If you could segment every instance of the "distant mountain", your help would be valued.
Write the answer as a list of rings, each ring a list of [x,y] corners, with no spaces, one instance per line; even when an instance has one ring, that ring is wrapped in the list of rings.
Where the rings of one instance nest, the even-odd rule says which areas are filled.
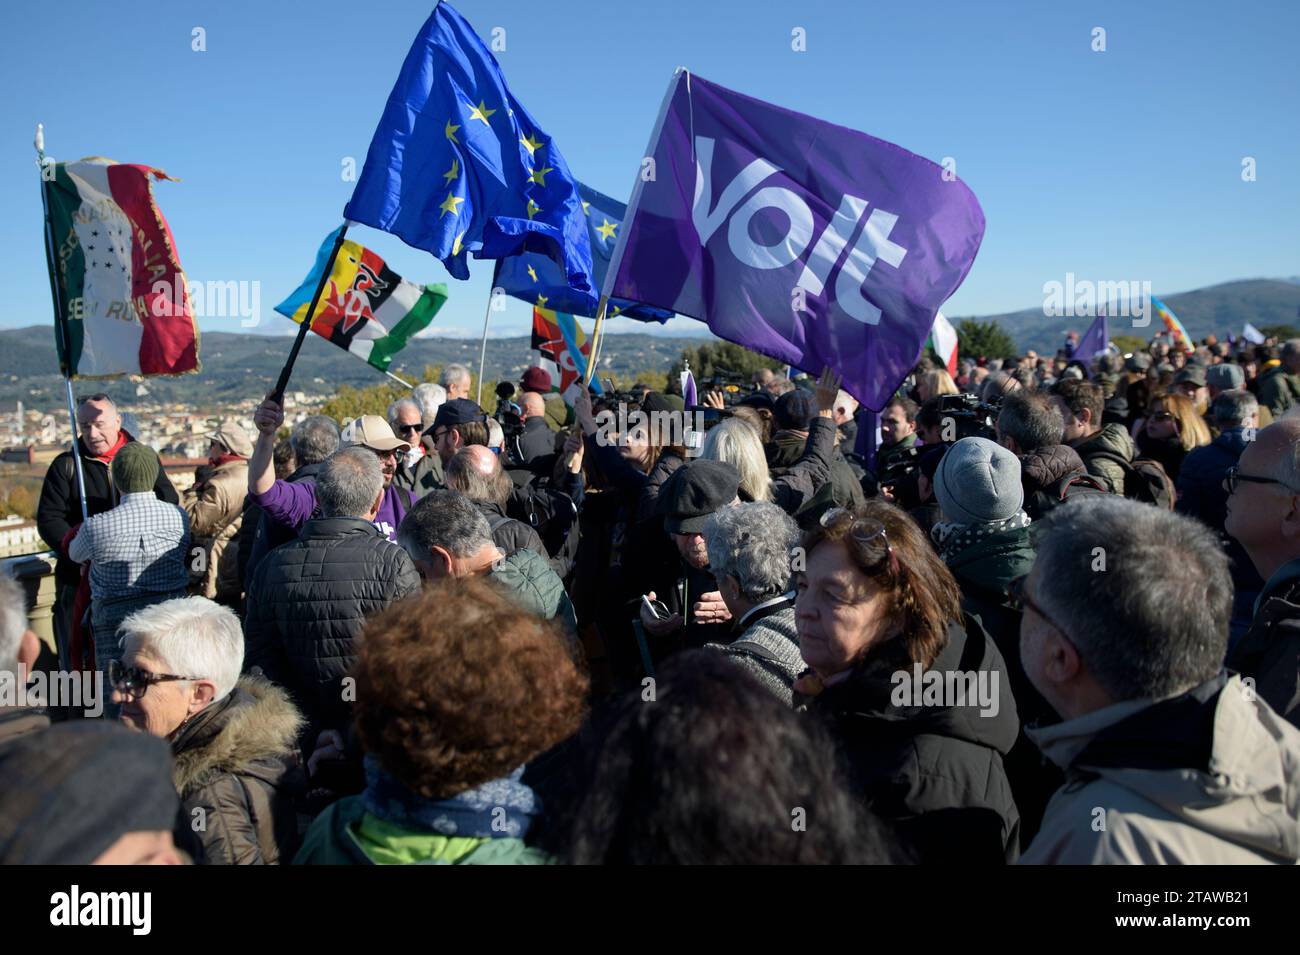
[[[143,385],[154,400],[212,404],[263,395],[273,387],[291,345],[292,337],[206,332],[200,338],[201,371],[195,375],[147,378]],[[64,407],[63,381],[58,375],[53,329],[49,325],[0,330],[0,400],[6,409],[20,399],[31,409]],[[344,384],[363,388],[384,381],[384,375],[313,334],[307,336],[290,383],[290,390],[328,395]],[[666,370],[685,348],[699,346],[702,338],[633,334],[610,334],[602,347],[601,373],[628,374],[651,368]],[[408,380],[417,381],[425,366],[461,362],[477,370],[481,339],[430,337],[413,340],[397,359],[392,371]],[[488,380],[519,376],[532,361],[529,336],[488,339],[485,374]],[[74,381],[77,394],[100,390],[128,402],[135,401],[137,384],[125,378],[103,382]]]
[[[1227,331],[1238,337],[1246,321],[1259,327],[1276,324],[1300,324],[1300,284],[1300,280],[1257,279],[1236,281],[1187,292],[1157,295],[1176,315],[1193,338],[1200,339],[1212,333],[1222,338]],[[997,315],[979,317],[980,321],[994,320],[1015,339],[1021,351],[1032,349],[1042,353],[1052,353],[1061,345],[1067,332],[1073,330],[1083,333],[1091,322],[1090,318],[1047,318],[1041,307]],[[1163,327],[1153,315],[1150,326],[1134,329],[1129,318],[1112,318],[1108,323],[1111,337],[1126,334],[1149,338]],[[949,316],[954,325],[962,319]]]

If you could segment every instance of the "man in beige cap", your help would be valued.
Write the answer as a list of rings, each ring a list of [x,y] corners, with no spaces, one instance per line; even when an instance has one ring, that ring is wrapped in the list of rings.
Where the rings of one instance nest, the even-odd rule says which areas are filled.
[[[273,464],[273,451],[276,433],[285,418],[282,406],[268,397],[255,412],[254,421],[259,433],[249,464],[247,488],[252,501],[261,506],[266,517],[297,532],[312,517],[316,507],[315,487],[311,485],[289,483],[275,478]],[[395,540],[396,529],[413,503],[411,491],[394,483],[399,457],[409,449],[409,444],[396,436],[387,422],[381,416],[363,415],[345,426],[341,434],[340,449],[357,446],[368,448],[378,457],[383,476],[383,492],[380,507],[372,522],[389,540]]]
[[[248,477],[248,460],[254,448],[246,431],[232,419],[222,419],[214,431],[209,434],[208,465],[200,470],[200,477],[184,495],[182,506],[189,517],[193,542],[190,557],[191,592],[237,608],[242,597],[236,549],[228,546],[241,528]]]

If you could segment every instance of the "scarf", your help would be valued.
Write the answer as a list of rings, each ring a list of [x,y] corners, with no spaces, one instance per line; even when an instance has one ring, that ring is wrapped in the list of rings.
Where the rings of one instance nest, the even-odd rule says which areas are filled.
[[[110,465],[114,457],[119,450],[127,444],[130,439],[124,428],[119,431],[119,437],[116,443],[106,452],[102,455],[96,456],[96,459]]]
[[[215,468],[234,461],[244,461],[248,459],[233,453],[227,453],[213,457],[209,457],[208,461],[211,466]]]
[[[524,838],[541,809],[540,801],[531,788],[521,782],[523,766],[508,775],[442,800],[427,799],[412,792],[383,768],[372,753],[365,757],[366,788],[363,794],[363,802],[367,811],[386,822],[407,828],[428,831],[451,837],[506,838]]]
[[[931,538],[939,548],[941,557],[945,562],[969,547],[992,535],[1005,531],[1023,528],[1030,525],[1031,520],[1022,509],[1010,517],[999,521],[970,524],[961,524],[943,521],[936,524],[931,531]]]

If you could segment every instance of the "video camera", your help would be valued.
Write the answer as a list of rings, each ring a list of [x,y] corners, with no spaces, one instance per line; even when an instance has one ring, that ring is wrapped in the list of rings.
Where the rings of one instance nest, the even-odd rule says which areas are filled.
[[[517,437],[523,433],[522,408],[513,400],[517,391],[513,383],[504,381],[497,384],[495,390],[498,400],[496,409],[493,415],[500,424],[507,440]]]
[[[952,441],[967,437],[981,437],[991,440],[996,440],[996,420],[1000,411],[1001,395],[992,402],[982,402],[976,395],[961,393],[940,396],[938,411],[942,419],[951,419],[957,429]]]
[[[754,392],[754,386],[751,380],[740,374],[724,369],[717,369],[713,375],[706,379],[697,379],[697,389],[701,395],[714,391],[722,392],[725,407],[729,407]]]

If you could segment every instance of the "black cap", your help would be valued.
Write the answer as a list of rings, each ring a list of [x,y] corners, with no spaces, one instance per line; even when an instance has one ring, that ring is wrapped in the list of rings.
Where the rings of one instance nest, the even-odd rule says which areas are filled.
[[[486,423],[486,414],[478,404],[466,398],[458,398],[443,403],[440,407],[429,432],[439,427],[450,426],[476,421]]]
[[[707,459],[697,459],[679,467],[662,485],[656,504],[656,512],[664,517],[665,528],[669,533],[688,534],[701,532],[710,516],[720,508],[733,502],[737,497],[741,475],[731,464]]]
[[[680,412],[684,410],[684,402],[680,396],[662,394],[658,392],[648,391],[641,400],[642,410],[648,413],[657,412]]]
[[[797,389],[781,396],[776,402],[774,412],[778,426],[783,429],[805,431],[809,429],[811,423],[818,413],[817,401],[812,393],[801,389]]]
[[[171,750],[164,741],[109,721],[77,720],[19,736],[0,746],[0,777],[5,781],[0,797],[0,864],[90,864],[127,833],[173,831],[178,820],[179,800],[171,778]]]
[[[747,395],[735,402],[736,405],[743,406],[749,406],[759,409],[765,409],[769,411],[773,411],[777,400],[769,393],[765,391],[758,391]]]

